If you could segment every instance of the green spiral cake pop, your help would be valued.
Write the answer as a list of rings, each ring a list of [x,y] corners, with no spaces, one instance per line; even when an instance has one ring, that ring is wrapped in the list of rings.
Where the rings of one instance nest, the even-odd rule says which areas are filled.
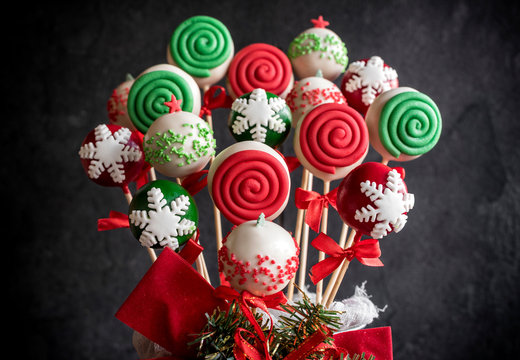
[[[229,31],[225,25],[217,19],[207,16],[193,16],[180,24],[174,31],[168,44],[167,57],[169,63],[178,66],[192,76],[200,88],[206,88],[220,81],[225,75],[234,54],[234,45]]]
[[[384,92],[378,96],[368,109],[365,119],[369,130],[371,146],[382,156],[385,163],[391,160],[398,161],[407,161],[412,160],[430,151],[438,142],[442,129],[442,120],[438,107],[430,97],[412,88],[406,87],[401,87]]]

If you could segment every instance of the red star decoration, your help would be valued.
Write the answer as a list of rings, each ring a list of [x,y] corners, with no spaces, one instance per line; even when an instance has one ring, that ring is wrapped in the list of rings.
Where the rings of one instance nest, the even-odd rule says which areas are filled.
[[[180,105],[182,101],[182,99],[177,100],[173,94],[171,96],[171,101],[164,102],[164,106],[165,105],[169,107],[169,113],[172,113],[182,111]]]
[[[330,24],[329,22],[324,20],[321,14],[318,18],[319,19],[312,19],[311,21],[314,25],[314,27],[319,28],[324,28]]]

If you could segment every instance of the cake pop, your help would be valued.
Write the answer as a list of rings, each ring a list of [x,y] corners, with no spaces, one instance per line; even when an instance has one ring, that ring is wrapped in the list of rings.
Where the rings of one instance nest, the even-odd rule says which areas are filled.
[[[228,126],[235,140],[240,141],[252,140],[260,142],[275,148],[282,144],[289,134],[291,127],[291,112],[284,99],[281,98],[274,94],[266,92],[264,89],[256,89],[249,93],[245,94],[233,101],[229,117]]]
[[[146,133],[150,125],[160,116],[169,113],[171,108],[168,105],[173,95],[178,100],[182,101],[181,110],[199,115],[201,107],[201,97],[200,90],[191,76],[181,69],[175,66],[168,64],[160,64],[148,68],[137,77],[129,92],[127,106],[129,116],[132,122],[141,133]]]
[[[298,267],[298,256],[299,250],[297,245],[289,232],[279,225],[270,221],[266,221],[262,213],[257,220],[247,221],[234,228],[223,241],[223,245],[219,252],[219,271],[223,273],[226,279],[235,290],[240,291],[245,290],[257,296],[264,296],[271,295],[284,289],[293,277]]]
[[[412,160],[424,154],[432,149],[438,141],[442,130],[442,122],[441,115],[437,106],[430,97],[412,88],[406,87],[401,87],[382,92],[369,107],[365,118],[370,136],[370,142],[373,147],[383,158],[383,162],[386,163],[391,160],[398,161],[407,161]]]
[[[142,246],[152,248],[161,248],[168,247],[176,251],[193,236],[197,228],[198,222],[198,209],[192,196],[180,185],[168,180],[159,179],[146,184],[137,191],[129,206],[129,222],[132,233]]]
[[[292,88],[294,81],[293,71],[288,57],[281,50],[274,46],[262,43],[256,43],[247,46],[240,50],[234,57],[229,67],[227,78],[227,86],[229,95],[234,99],[252,91],[257,88],[261,88],[278,96],[285,98]]]
[[[296,128],[297,124],[315,107],[327,103],[334,103],[343,104],[347,102],[339,87],[331,81],[324,78],[319,70],[317,75],[304,78],[296,82],[286,98],[287,103],[292,112],[292,127]]]
[[[118,125],[106,124],[100,124],[87,134],[80,148],[79,153],[83,167],[89,178],[94,182],[102,186],[126,188],[130,182],[134,181],[141,173],[144,166],[144,158],[141,141],[140,137],[129,129]]]
[[[370,58],[352,62],[348,67],[343,77],[341,84],[341,90],[349,105],[357,110],[364,115],[377,96],[383,92],[399,86],[398,77],[397,72],[383,61],[382,57],[376,56]]]
[[[225,76],[234,53],[234,44],[228,29],[222,22],[214,18],[207,16],[193,16],[183,22],[176,28],[171,37],[168,45],[167,56],[168,63],[179,67],[191,75],[200,88],[206,88],[220,81]]]
[[[325,27],[329,25],[329,22],[324,20],[321,14],[318,19],[312,19],[313,27],[306,30],[301,33],[291,42],[288,52],[288,56],[292,64],[295,73],[298,78],[304,78],[315,75],[317,71],[321,70],[323,77],[331,81],[336,80],[345,69],[348,63],[347,50],[345,44],[336,33]]]
[[[298,124],[293,141],[295,153],[302,165],[315,176],[325,181],[331,181],[342,178],[363,161],[369,149],[368,131],[364,120],[357,111],[345,104],[328,103],[316,107]]]
[[[254,141],[242,141],[229,146],[217,155],[211,165],[207,176],[208,190],[215,205],[231,223],[237,225],[247,221],[256,219],[263,212],[267,220],[272,220],[282,213],[288,203],[290,192],[290,175],[286,163],[279,153],[267,145]]]
[[[208,164],[215,152],[216,142],[213,136],[213,132],[205,121],[190,112],[181,111],[179,107],[176,111],[163,115],[158,118],[153,122],[144,136],[143,147],[146,161],[159,172],[166,176],[178,178],[183,178],[201,170]]]
[[[133,131],[137,129],[136,128],[130,119],[128,115],[127,108],[127,103],[129,91],[135,80],[130,74],[128,74],[126,80],[117,86],[113,91],[107,102],[107,110],[109,121],[112,124],[122,126],[128,128]]]

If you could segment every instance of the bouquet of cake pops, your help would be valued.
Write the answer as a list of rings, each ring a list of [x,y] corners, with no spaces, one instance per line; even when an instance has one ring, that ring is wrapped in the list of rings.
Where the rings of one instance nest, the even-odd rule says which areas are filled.
[[[78,152],[88,178],[100,185],[121,188],[128,203],[128,213],[113,212],[98,221],[99,231],[126,227],[150,255],[150,268],[118,310],[116,317],[135,331],[133,341],[140,359],[392,359],[390,327],[346,331],[342,311],[337,310],[335,298],[350,263],[355,259],[367,266],[383,266],[379,240],[402,229],[414,204],[414,195],[408,192],[403,167],[389,167],[388,162],[408,162],[428,152],[438,141],[441,131],[441,116],[434,101],[416,89],[399,86],[397,72],[377,56],[348,63],[346,45],[321,16],[311,21],[312,26],[295,37],[285,52],[267,43],[254,43],[236,51],[229,29],[217,19],[207,16],[193,16],[177,26],[171,35],[164,63],[154,64],[135,77],[130,76],[114,89],[107,106],[109,123],[96,126],[85,138]],[[227,126],[236,143],[218,152],[213,130],[212,112],[215,108],[228,110]],[[213,220],[217,254],[208,254],[200,244],[200,227]],[[205,190],[213,207],[213,219],[201,219],[193,195]],[[326,234],[330,210],[339,216],[343,224],[338,240]],[[289,203],[297,207],[297,215],[289,231],[277,220]],[[212,255],[218,260],[219,284],[212,285],[205,259]],[[302,166],[301,182],[291,198],[291,171]],[[288,156],[279,149],[292,131],[294,156]],[[363,162],[371,145],[381,156],[381,162]],[[309,246],[318,250],[318,263],[307,264]],[[323,183],[323,192],[312,190],[315,177]],[[232,224],[231,231],[223,234],[222,217]],[[331,182],[338,180],[340,185],[331,189]],[[342,75],[341,86],[334,84]],[[225,87],[216,84],[225,79]],[[308,279],[315,291],[309,291]]]

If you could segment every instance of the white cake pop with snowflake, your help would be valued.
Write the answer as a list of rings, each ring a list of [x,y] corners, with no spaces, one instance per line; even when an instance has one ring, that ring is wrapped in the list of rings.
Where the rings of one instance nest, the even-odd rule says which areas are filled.
[[[365,235],[378,239],[382,238],[392,232],[399,232],[406,224],[409,211],[413,208],[415,200],[414,195],[408,192],[404,179],[404,168],[392,168],[380,163],[368,162],[359,166],[343,179],[338,188],[337,199],[338,212],[343,221],[352,228],[356,230],[358,236]]]
[[[223,273],[226,279],[235,290],[240,291],[245,290],[257,296],[263,296],[270,295],[283,290],[294,276],[298,268],[299,260],[298,256],[299,252],[298,246],[289,232],[279,225],[273,222],[266,220],[262,213],[257,220],[245,222],[233,229],[224,240],[222,247],[219,251],[219,271]]]
[[[291,128],[291,111],[284,99],[261,88],[258,88],[234,100],[232,104],[228,122],[228,126],[235,140],[240,141],[258,141],[274,148],[282,144],[288,136]]]

